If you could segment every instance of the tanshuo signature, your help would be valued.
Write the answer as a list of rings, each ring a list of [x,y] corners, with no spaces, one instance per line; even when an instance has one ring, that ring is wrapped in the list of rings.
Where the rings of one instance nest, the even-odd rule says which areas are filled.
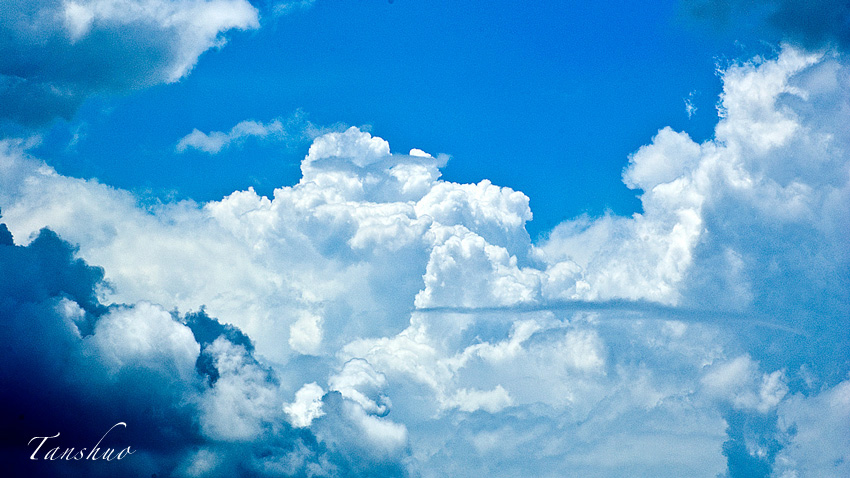
[[[56,447],[48,449],[41,459],[50,461],[61,460],[71,461],[88,460],[94,461],[99,460],[113,461],[112,460],[121,460],[136,452],[129,446],[120,450],[111,448],[100,448],[101,443],[112,430],[120,426],[127,427],[126,422],[118,422],[109,429],[92,448],[79,448],[81,449]],[[27,445],[30,446],[35,441],[37,445],[29,460],[39,460],[39,452],[48,440],[60,437],[59,431],[55,435],[41,437],[37,436],[32,438]]]

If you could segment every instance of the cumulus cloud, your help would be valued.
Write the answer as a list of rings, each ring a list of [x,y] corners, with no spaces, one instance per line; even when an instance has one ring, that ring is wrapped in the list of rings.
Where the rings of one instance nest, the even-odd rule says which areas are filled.
[[[386,415],[389,411],[390,403],[387,397],[381,391],[386,385],[386,376],[374,370],[367,361],[360,359],[353,359],[345,363],[341,371],[329,378],[328,383],[331,390],[338,391],[342,396],[359,404],[364,410],[377,415]]]
[[[559,225],[538,250],[549,264],[566,262],[568,271],[580,266],[587,286],[576,291],[575,296],[591,298],[642,298],[673,304],[716,307],[729,310],[776,311],[767,320],[781,319],[794,326],[805,321],[808,327],[837,331],[834,321],[819,321],[809,313],[826,308],[830,317],[847,308],[846,275],[841,271],[849,257],[839,238],[848,225],[848,213],[838,204],[846,204],[848,191],[847,132],[821,119],[827,110],[836,117],[846,116],[844,80],[848,71],[832,56],[805,53],[789,47],[774,61],[757,60],[733,66],[724,72],[724,89],[721,99],[721,119],[714,139],[697,145],[688,135],[665,128],[658,132],[652,143],[637,150],[623,174],[627,186],[642,189],[643,212],[630,219],[610,216],[598,219],[581,218]],[[742,207],[753,213],[738,214]],[[839,96],[829,99],[827,90]]]
[[[833,387],[811,396],[795,395],[781,405],[779,412],[779,422],[785,444],[776,459],[777,466],[776,475],[785,478],[808,476],[838,477],[846,475],[850,470],[850,439],[847,432],[850,421],[850,381],[845,380]]]
[[[322,398],[325,392],[321,387],[314,382],[302,386],[295,395],[295,401],[285,406],[284,409],[288,417],[289,422],[296,427],[308,427],[314,419],[324,415],[322,408]]]
[[[767,413],[779,403],[788,391],[783,372],[778,370],[770,374],[758,374],[758,365],[749,356],[741,356],[727,362],[717,364],[700,380],[710,394],[729,401],[736,408],[751,408],[763,413]]]
[[[147,303],[140,303],[131,308],[117,308],[97,323],[90,343],[96,353],[114,372],[130,364],[139,365],[148,368],[159,368],[162,373],[175,375],[185,380],[192,376],[200,351],[199,346],[188,328],[176,322],[170,314],[160,308]]]
[[[512,399],[506,390],[498,384],[495,389],[485,391],[474,389],[459,389],[452,398],[447,401],[447,407],[452,408],[457,408],[462,411],[469,412],[475,411],[480,409],[492,413],[498,412],[512,404]]]
[[[0,229],[0,312],[4,321],[0,336],[4,345],[0,397],[3,408],[4,444],[1,452],[9,472],[16,476],[257,476],[328,475],[353,465],[327,448],[329,444],[344,449],[360,447],[362,458],[373,460],[379,469],[391,469],[399,445],[406,438],[404,427],[369,416],[354,402],[338,402],[338,409],[349,410],[341,418],[347,425],[327,424],[331,427],[356,425],[369,434],[375,445],[363,448],[354,435],[321,439],[308,430],[297,431],[282,422],[284,393],[274,371],[254,357],[252,342],[240,330],[212,319],[202,311],[181,316],[149,303],[102,306],[95,295],[104,273],[73,257],[74,249],[49,230],[43,230],[28,246],[18,246],[4,224]],[[135,453],[109,467],[101,463],[29,460],[34,448],[26,446],[31,436],[54,436],[51,447],[89,446],[119,420],[128,426],[111,436],[103,446],[130,445]],[[323,415],[320,408],[308,408],[299,414],[314,419]],[[373,468],[361,465],[351,476],[370,476]],[[310,386],[296,396],[301,402],[312,399]]]
[[[125,91],[178,80],[190,72],[203,52],[225,44],[224,32],[235,29],[250,29],[259,27],[258,10],[246,0],[181,0],[177,1],[149,0],[122,1],[118,0],[11,0],[0,5],[0,31],[3,39],[0,43],[0,109],[4,118],[26,125],[36,125],[57,116],[70,117],[85,98],[95,93]]]
[[[525,194],[487,181],[463,185],[440,179],[447,157],[413,149],[407,154],[393,152],[386,140],[355,128],[318,135],[301,163],[302,179],[265,197],[250,188],[204,204],[185,201],[142,208],[131,194],[90,180],[65,177],[26,153],[26,144],[0,142],[0,200],[8,230],[0,238],[16,254],[33,254],[48,241],[65,251],[59,262],[79,275],[65,285],[58,274],[36,287],[22,278],[4,285],[7,296],[39,305],[56,343],[95,363],[100,377],[145,375],[157,399],[187,428],[175,438],[200,444],[176,457],[151,456],[185,477],[201,474],[311,475],[540,476],[565,468],[584,475],[708,476],[779,472],[790,475],[825,469],[827,461],[804,459],[817,440],[830,441],[830,458],[841,459],[844,443],[814,418],[818,410],[841,421],[848,357],[846,318],[850,310],[850,254],[844,241],[850,222],[850,134],[847,130],[850,68],[843,56],[785,47],[777,57],[733,64],[722,73],[721,117],[712,139],[698,144],[686,133],[664,128],[627,160],[622,180],[641,194],[642,211],[631,216],[577,217],[558,226],[543,240],[533,244],[524,226],[533,217]],[[4,258],[11,268],[42,277],[40,258]],[[15,311],[11,334],[23,333],[24,316]],[[32,367],[53,370],[47,357]],[[75,252],[55,235],[80,246]]]

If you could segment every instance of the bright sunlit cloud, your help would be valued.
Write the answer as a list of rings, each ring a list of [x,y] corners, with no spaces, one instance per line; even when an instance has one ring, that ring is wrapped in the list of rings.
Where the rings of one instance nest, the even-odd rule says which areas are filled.
[[[363,127],[320,129],[297,114],[264,121],[239,118],[218,129],[185,128],[172,137],[172,161],[191,161],[199,151],[208,163],[247,144],[307,139],[298,181],[265,194],[254,188],[238,189],[212,201],[146,200],[137,192],[65,173],[34,152],[40,137],[0,139],[0,358],[0,395],[10,431],[26,437],[2,450],[15,472],[61,476],[279,477],[470,476],[850,476],[850,340],[846,333],[850,314],[850,132],[848,125],[850,62],[838,48],[813,51],[784,43],[773,56],[745,59],[720,69],[719,121],[711,138],[698,142],[690,132],[663,125],[622,161],[622,183],[640,197],[638,213],[573,216],[535,239],[527,229],[540,205],[523,192],[483,177],[470,182],[446,179],[450,156],[407,144],[397,152],[394,137]],[[175,81],[188,75],[203,51],[222,44],[224,31],[259,27],[258,7],[226,0],[205,2],[42,2],[17,15],[51,26],[44,35],[58,47],[49,54],[79,54],[89,38],[136,24],[132,44],[168,55],[125,80],[142,86]],[[98,436],[119,420],[128,424],[121,436],[138,451],[110,468],[97,463],[29,461],[26,439],[58,430],[67,438]],[[57,67],[46,74],[15,77],[19,90],[0,89],[0,96],[34,88],[54,96],[59,75],[77,100],[101,88]],[[97,64],[122,66],[127,52],[118,47]],[[19,25],[0,24],[17,35],[10,40],[35,49]],[[312,1],[279,3],[275,11],[315,8]],[[688,119],[697,114],[694,89],[684,100]],[[152,33],[173,33],[166,49]],[[515,168],[535,167],[516,157]]]

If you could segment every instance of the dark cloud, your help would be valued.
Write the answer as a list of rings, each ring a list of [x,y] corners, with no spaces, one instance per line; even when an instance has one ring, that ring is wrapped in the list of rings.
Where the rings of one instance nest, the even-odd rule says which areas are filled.
[[[5,246],[0,251],[0,268],[4,280],[0,284],[0,294],[14,304],[38,304],[53,298],[65,297],[74,301],[90,316],[101,316],[106,310],[96,299],[95,287],[103,278],[103,269],[89,266],[83,260],[73,258],[75,250],[50,230],[44,229],[27,248],[14,247],[13,237],[4,224],[0,228],[0,245]]]
[[[850,3],[838,0],[817,0],[807,1],[785,0],[778,1],[760,0],[684,0],[684,5],[688,13],[697,18],[709,21],[719,27],[749,36],[762,36],[766,34],[776,35],[781,39],[809,48],[820,48],[826,46],[834,46],[845,50],[850,44]],[[759,38],[769,40],[774,38]]]
[[[232,28],[257,27],[257,12],[246,0],[205,3],[180,1],[174,2],[61,2],[57,0],[8,0],[0,5],[0,120],[34,127],[58,116],[69,118],[86,98],[92,94],[122,92],[177,80],[190,71],[199,55],[219,42],[221,33]]]
[[[254,346],[250,338],[239,329],[229,324],[222,324],[214,318],[209,317],[203,308],[200,311],[189,313],[184,317],[184,322],[191,330],[197,342],[203,347],[207,346],[220,336],[224,337],[232,343],[236,345],[241,345],[249,352],[253,352]]]
[[[221,324],[202,310],[180,317],[149,305],[101,305],[95,292],[103,285],[104,271],[75,258],[75,248],[45,228],[28,246],[17,246],[4,223],[0,225],[0,370],[0,454],[7,476],[54,477],[195,476],[205,469],[203,476],[222,477],[328,476],[401,476],[405,473],[397,461],[370,457],[368,448],[356,457],[344,452],[345,442],[334,452],[308,429],[294,429],[283,419],[280,404],[271,408],[279,412],[262,416],[256,433],[236,440],[219,430],[251,407],[251,394],[263,387],[274,389],[278,381],[273,371],[254,357],[252,339],[233,326]],[[44,454],[53,447],[93,448],[99,438],[120,421],[127,425],[114,428],[100,446],[119,450],[129,446],[136,452],[120,461],[45,461]],[[180,361],[185,355],[194,345],[198,359],[188,375],[180,373]],[[342,406],[328,406],[332,413],[324,420],[325,426],[338,431],[347,418],[332,412]],[[38,460],[29,459],[40,439],[28,445],[34,437],[51,437],[39,451]],[[234,419],[226,417],[231,410],[218,408],[215,399],[239,408]],[[358,436],[336,437],[331,443],[335,448],[340,440],[357,440]],[[210,422],[219,427],[217,437],[209,434]],[[224,389],[217,389],[217,379],[228,380]],[[162,323],[151,318],[158,311]]]
[[[96,321],[109,311],[96,300],[95,291],[103,276],[103,271],[74,258],[74,249],[49,230],[44,231],[27,247],[15,246],[7,233],[0,248],[0,338],[3,366],[0,372],[3,440],[0,454],[11,476],[129,476],[140,471],[133,467],[144,463],[146,476],[156,472],[184,447],[199,440],[193,433],[191,408],[179,404],[180,386],[171,379],[141,368],[111,375],[100,362],[86,353],[85,344]],[[111,463],[106,467],[97,462],[50,462],[28,460],[35,447],[26,447],[31,437],[61,435],[45,446],[91,447],[112,426],[121,421],[129,423],[127,429],[115,430],[107,446],[131,445],[143,451],[129,459]],[[79,317],[72,319],[62,311],[68,304],[76,304]]]

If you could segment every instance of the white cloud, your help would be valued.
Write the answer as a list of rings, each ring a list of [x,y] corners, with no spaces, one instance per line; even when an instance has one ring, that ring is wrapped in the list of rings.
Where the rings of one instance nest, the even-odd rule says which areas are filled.
[[[166,66],[162,73],[166,82],[173,82],[184,76],[191,70],[200,54],[212,47],[222,44],[221,32],[234,28],[245,29],[258,27],[258,11],[247,2],[238,0],[211,0],[199,2],[182,1],[174,2],[165,2],[161,0],[137,0],[133,1],[107,0],[82,0],[63,2],[65,23],[72,46],[92,34],[95,28],[125,27],[135,25],[152,25],[164,32],[180,30],[172,63]]]
[[[180,139],[175,148],[178,153],[182,153],[189,149],[193,149],[213,155],[218,153],[234,144],[239,144],[250,138],[265,139],[272,139],[276,141],[287,141],[304,138],[320,131],[304,120],[302,112],[297,112],[285,119],[277,118],[267,123],[258,122],[253,120],[240,121],[227,132],[215,131],[204,133],[197,129]]]
[[[474,389],[459,389],[444,405],[449,408],[456,408],[465,412],[472,412],[480,409],[492,413],[498,412],[514,403],[509,394],[501,385],[497,385],[494,389],[485,391]]]
[[[322,317],[305,311],[290,327],[289,340],[289,344],[292,349],[302,354],[313,354],[317,352],[321,344],[323,334],[322,327]]]
[[[696,144],[686,133],[681,132],[677,133],[668,127],[660,130],[654,138],[651,145],[643,146],[630,157],[629,165],[623,173],[624,181],[630,188],[651,191],[659,185],[673,182],[694,169],[699,163],[701,152],[700,145]]]
[[[200,426],[205,435],[215,440],[232,441],[248,441],[256,439],[262,432],[265,423],[274,421],[281,406],[277,389],[270,376],[270,372],[264,369],[250,358],[243,346],[233,344],[220,336],[207,349],[219,374],[218,378],[209,390],[201,397],[200,408]]]
[[[231,136],[240,137],[235,135],[218,132],[213,132],[206,134],[195,128],[191,133],[180,139],[176,147],[177,152],[183,152],[190,148],[196,149],[211,154],[215,154],[219,152],[232,141]]]
[[[688,119],[691,119],[695,115],[698,108],[697,107],[694,102],[694,98],[697,92],[693,91],[684,99],[685,108]]]
[[[329,452],[310,430],[295,431],[283,424],[282,394],[275,372],[257,360],[251,340],[237,329],[209,318],[203,311],[180,316],[148,303],[105,307],[95,298],[95,290],[103,276],[102,270],[73,257],[75,249],[50,231],[43,231],[27,246],[15,245],[5,226],[0,227],[0,267],[5,281],[0,282],[0,305],[5,325],[0,330],[5,366],[0,372],[5,387],[0,388],[2,402],[22,416],[36,416],[55,427],[88,436],[104,433],[99,425],[77,420],[81,416],[119,416],[129,424],[127,438],[134,443],[134,457],[120,468],[133,475],[154,470],[172,470],[175,476],[249,476],[308,474],[327,476],[353,467],[369,476],[397,466],[406,431],[404,427],[385,420],[363,418],[361,408],[336,419],[355,433],[331,440],[343,452],[355,446],[361,452],[355,457]],[[38,469],[55,476],[63,476],[67,469],[43,461]],[[303,413],[308,421],[322,416],[321,408],[308,405]],[[305,403],[315,391],[308,388],[296,397]],[[361,446],[363,432],[371,434],[368,446]],[[20,468],[13,464],[11,470],[16,475]]]
[[[831,56],[808,54],[786,47],[775,61],[759,60],[730,67],[723,75],[722,118],[716,129],[716,138],[698,145],[686,135],[666,128],[631,157],[623,178],[629,187],[642,189],[643,212],[630,218],[608,216],[594,220],[582,217],[558,226],[536,252],[551,266],[565,261],[570,272],[576,263],[583,271],[573,298],[617,298],[646,299],[672,304],[693,304],[703,308],[709,303],[736,309],[771,301],[782,307],[795,307],[789,303],[821,293],[813,284],[819,270],[837,270],[835,263],[847,263],[847,253],[834,248],[839,233],[850,221],[847,213],[836,206],[847,200],[850,181],[845,155],[850,142],[846,131],[823,119],[824,111],[841,118],[846,91],[837,86],[848,71]],[[813,249],[823,250],[831,259],[822,264],[824,256],[800,254],[800,240]],[[768,299],[775,287],[794,287],[798,292]],[[764,263],[775,263],[776,268],[765,268]]]
[[[68,117],[87,96],[97,92],[121,91],[177,81],[189,73],[202,53],[225,43],[224,32],[235,29],[259,28],[259,11],[246,0],[42,0],[34,2],[27,0],[13,0],[0,4],[0,31],[4,40],[0,42],[0,96],[6,106],[2,116],[26,124],[35,124],[49,120],[55,115]]]
[[[762,413],[767,413],[776,407],[788,392],[788,388],[783,371],[778,370],[771,373],[758,374],[758,363],[754,362],[749,356],[743,355],[730,361],[715,365],[701,380],[708,393],[728,401],[736,408],[745,409],[754,409]]]
[[[512,305],[539,299],[539,273],[531,269],[519,269],[516,257],[503,247],[490,244],[482,237],[462,226],[447,227],[431,226],[433,245],[424,277],[425,288],[417,294],[415,304],[423,308],[440,306],[477,307]]]
[[[794,395],[779,406],[779,424],[783,434],[785,445],[776,458],[777,467],[775,475],[782,478],[791,478],[811,476],[834,477],[847,476],[850,470],[850,394],[850,382],[846,380],[813,396]]]
[[[357,403],[365,412],[382,416],[388,414],[391,404],[388,398],[382,393],[387,384],[386,377],[374,369],[365,359],[353,359],[346,362],[340,372],[330,377],[328,381],[329,390],[339,391],[342,397]]]
[[[432,157],[432,155],[422,150],[417,148],[414,148],[410,150],[408,154],[411,156],[426,157]]]
[[[177,476],[184,477],[198,477],[211,476],[216,470],[221,463],[222,457],[216,454],[215,452],[208,449],[201,449],[191,455],[180,468]]]
[[[295,427],[309,427],[313,420],[324,415],[322,408],[322,397],[325,393],[323,389],[314,382],[303,385],[296,393],[294,402],[283,407],[290,423]]]
[[[352,421],[359,429],[366,441],[377,448],[380,452],[391,455],[399,452],[401,448],[405,446],[407,442],[408,434],[406,427],[402,424],[396,423],[386,419],[369,414],[362,408],[356,405],[349,403],[345,403],[345,409]]]
[[[768,419],[777,411],[788,448],[776,455],[784,473],[823,465],[801,457],[817,438],[791,432],[818,428],[809,411],[843,397],[839,391],[804,397],[789,372],[809,361],[813,374],[836,375],[844,365],[829,354],[846,354],[847,268],[850,258],[843,232],[850,226],[850,134],[846,127],[849,68],[839,56],[806,54],[786,47],[776,59],[737,64],[723,74],[722,118],[713,139],[697,145],[688,135],[666,127],[628,159],[623,182],[641,192],[642,212],[629,217],[576,218],[558,226],[540,244],[532,244],[524,225],[533,217],[525,194],[489,183],[459,184],[439,179],[447,158],[414,149],[408,154],[392,153],[388,141],[355,128],[317,136],[302,163],[302,180],[265,198],[250,189],[202,205],[186,202],[141,209],[132,195],[91,181],[63,177],[7,141],[0,151],[0,208],[19,243],[46,225],[80,246],[79,256],[103,268],[113,290],[101,291],[104,301],[134,303],[145,299],[184,313],[206,305],[206,313],[238,326],[255,341],[257,353],[284,379],[278,384],[238,346],[226,341],[207,346],[200,355],[213,358],[220,377],[199,400],[201,430],[211,439],[229,442],[247,441],[283,420],[312,433],[339,456],[401,457],[408,449],[410,469],[440,475],[544,476],[546,470],[574,469],[589,475],[618,475],[625,469],[652,476],[715,476],[726,471],[727,412]],[[323,464],[291,448],[276,455],[281,471]],[[266,129],[226,133],[222,143]],[[75,308],[64,307],[68,323],[75,323]],[[752,329],[759,323],[774,324],[774,329]],[[844,446],[828,432],[823,439]],[[841,404],[829,408],[841,419]]]
[[[306,177],[296,186],[278,189],[273,200],[258,196],[252,189],[200,207],[190,202],[164,205],[149,211],[138,209],[131,194],[88,181],[63,177],[33,161],[9,159],[9,179],[27,176],[29,180],[10,181],[5,196],[16,195],[15,205],[2,204],[4,216],[21,242],[43,226],[49,226],[81,246],[81,255],[93,263],[105,265],[114,288],[109,299],[129,303],[144,299],[186,311],[206,305],[210,314],[242,327],[248,334],[268,337],[257,344],[260,353],[283,361],[291,351],[278,345],[290,343],[301,352],[317,353],[319,344],[339,345],[340,336],[363,328],[382,331],[388,324],[365,319],[365,313],[385,313],[384,321],[405,321],[395,311],[407,309],[419,288],[427,251],[424,237],[433,219],[417,216],[413,202],[429,183],[437,182],[439,158],[404,156],[374,164],[388,150],[385,141],[355,130],[320,137],[305,160]],[[366,169],[344,170],[357,166],[345,157],[334,157],[361,143],[367,152]],[[91,224],[90,228],[78,228],[79,220]],[[322,317],[322,325],[309,317]],[[320,325],[325,331],[323,338],[318,334]]]
[[[191,332],[187,327],[174,321],[170,314],[161,308],[147,303],[139,303],[132,307],[116,309],[97,322],[91,342],[99,357],[112,369],[117,371],[124,367],[147,367],[166,375],[175,375],[183,380],[190,380],[200,349]]]
[[[274,15],[284,15],[289,14],[295,11],[309,9],[315,4],[316,0],[296,0],[292,1],[282,1],[275,4],[273,8]]]
[[[383,139],[361,131],[354,126],[343,132],[328,133],[317,138],[310,147],[308,154],[302,164],[302,170],[306,178],[311,166],[316,168],[316,163],[322,160],[331,160],[338,159],[350,162],[359,167],[364,167],[390,155],[389,143]]]

